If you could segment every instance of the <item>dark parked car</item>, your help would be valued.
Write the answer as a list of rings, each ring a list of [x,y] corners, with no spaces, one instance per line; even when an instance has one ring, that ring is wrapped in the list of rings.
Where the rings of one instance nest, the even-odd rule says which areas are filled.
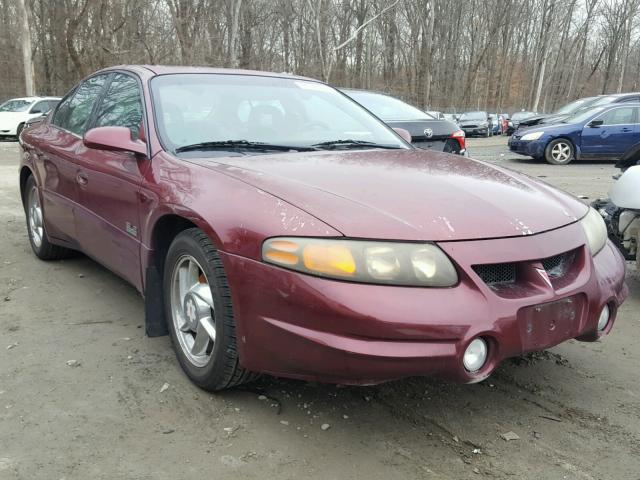
[[[520,127],[523,128],[541,124],[553,124],[562,122],[572,115],[581,113],[593,107],[602,106],[619,103],[640,102],[640,92],[605,95],[601,95],[594,97],[588,97],[577,100],[566,105],[557,111],[549,115],[536,115],[520,122]]]
[[[538,159],[544,159],[551,164],[564,165],[574,160],[593,159],[601,159],[618,160],[626,156],[628,152],[636,151],[640,142],[640,104],[629,104],[625,103],[594,107],[565,119],[564,123],[553,125],[540,125],[515,132],[509,140],[509,146],[512,151]]]
[[[72,249],[81,250],[135,286],[145,297],[147,333],[154,335],[169,333],[181,366],[194,383],[210,391],[229,388],[255,378],[256,372],[309,380],[351,384],[369,384],[408,376],[435,375],[466,383],[484,380],[506,358],[545,349],[571,339],[594,342],[610,332],[627,293],[624,261],[610,241],[601,215],[575,198],[524,175],[467,158],[416,149],[360,105],[324,83],[291,75],[192,67],[132,66],[99,71],[78,84],[43,122],[23,132],[19,180],[31,249],[42,260],[62,259]]]
[[[526,111],[519,111],[510,116],[510,119],[508,123],[507,135],[512,135],[514,131],[518,129],[521,121],[534,116],[538,114],[536,112]]]
[[[520,128],[528,127],[540,124],[548,124],[559,123],[568,117],[582,109],[589,108],[593,103],[597,101],[599,97],[588,97],[576,100],[567,104],[550,114],[536,114],[520,121]]]
[[[492,134],[493,125],[486,111],[474,111],[472,112],[465,112],[460,116],[458,124],[467,136],[481,136],[490,137]]]
[[[466,154],[465,136],[460,127],[453,122],[437,118],[390,95],[368,91],[351,89],[342,89],[344,93],[362,105],[390,126],[407,130],[411,135],[413,145],[419,148],[438,150],[449,153]]]

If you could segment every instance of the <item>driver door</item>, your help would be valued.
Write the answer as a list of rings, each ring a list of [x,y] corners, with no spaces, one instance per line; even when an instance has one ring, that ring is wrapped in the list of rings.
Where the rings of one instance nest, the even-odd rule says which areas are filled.
[[[82,145],[77,153],[80,182],[78,188],[79,205],[75,212],[76,230],[83,251],[140,289],[142,282],[140,262],[139,209],[139,193],[144,173],[150,163],[148,158],[131,153],[92,149]],[[95,119],[90,128],[109,126],[121,126],[129,128],[133,139],[139,139],[143,124],[142,93],[138,79],[132,75],[118,72],[114,74],[106,88],[106,92],[96,110]]]
[[[620,158],[633,144],[637,143],[638,131],[636,123],[639,108],[630,106],[621,106],[605,112],[587,123],[583,128],[581,139],[581,153],[583,158]],[[601,125],[596,124],[598,120],[602,121]]]

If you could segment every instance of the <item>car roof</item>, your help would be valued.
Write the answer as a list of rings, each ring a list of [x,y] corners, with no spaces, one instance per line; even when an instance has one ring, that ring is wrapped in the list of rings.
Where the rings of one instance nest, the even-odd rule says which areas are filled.
[[[284,72],[279,73],[254,70],[235,69],[200,66],[153,65],[121,65],[104,68],[98,72],[105,72],[121,70],[130,70],[149,77],[162,75],[179,74],[220,74],[233,75],[262,76],[321,82],[320,80],[291,74]]]
[[[626,93],[605,94],[598,95],[598,97],[614,97],[619,98],[629,96],[640,96],[640,92],[628,92]],[[589,98],[594,98],[592,97],[586,97]]]

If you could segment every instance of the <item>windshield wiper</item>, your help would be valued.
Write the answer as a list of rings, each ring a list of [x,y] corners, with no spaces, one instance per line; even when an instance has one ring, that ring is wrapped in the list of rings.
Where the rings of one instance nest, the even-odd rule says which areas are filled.
[[[198,150],[237,149],[247,149],[267,151],[271,150],[282,151],[288,151],[292,150],[299,151],[314,151],[318,149],[311,147],[281,145],[259,142],[255,142],[244,140],[225,140],[223,141],[217,141],[203,142],[180,146],[175,149],[175,153]]]
[[[335,148],[339,147],[354,148],[372,148],[395,149],[399,149],[402,147],[391,145],[386,145],[362,140],[345,139],[341,140],[335,140],[318,143],[312,145],[313,147],[326,148]]]

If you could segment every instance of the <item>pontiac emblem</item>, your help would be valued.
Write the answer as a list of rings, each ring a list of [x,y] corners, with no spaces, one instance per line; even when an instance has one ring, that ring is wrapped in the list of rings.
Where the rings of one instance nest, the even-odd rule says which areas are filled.
[[[545,282],[549,287],[553,287],[553,286],[545,269],[535,268],[535,269],[540,276]]]
[[[427,138],[431,138],[433,135],[433,130],[429,128],[428,128],[424,130],[424,134],[426,137]]]

